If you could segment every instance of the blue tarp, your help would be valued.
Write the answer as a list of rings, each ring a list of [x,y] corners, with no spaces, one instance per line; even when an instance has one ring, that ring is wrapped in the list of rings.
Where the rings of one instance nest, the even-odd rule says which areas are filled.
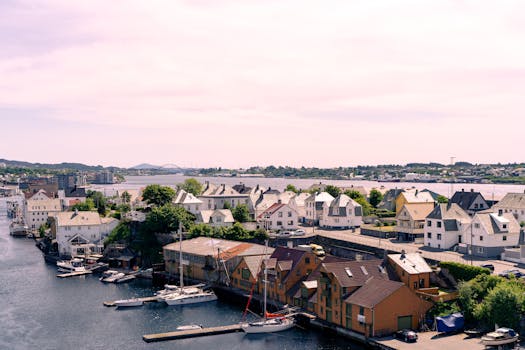
[[[436,327],[437,331],[445,333],[457,331],[462,330],[464,326],[464,316],[460,313],[456,313],[446,316],[436,317]]]

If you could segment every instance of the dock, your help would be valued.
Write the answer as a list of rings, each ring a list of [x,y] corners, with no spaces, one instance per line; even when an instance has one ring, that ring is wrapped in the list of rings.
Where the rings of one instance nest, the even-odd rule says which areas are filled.
[[[157,296],[151,296],[149,297],[135,298],[138,299],[145,303],[146,302],[158,302]],[[103,302],[103,305],[108,307],[112,307],[116,306],[115,303],[115,301],[107,301]]]
[[[221,326],[190,330],[167,332],[168,333],[149,334],[142,337],[145,342],[154,342],[172,340],[188,338],[199,337],[231,333],[240,332],[242,331],[241,324],[232,324],[234,325]]]
[[[56,276],[60,278],[66,278],[70,277],[79,276],[90,274],[93,272],[89,270],[87,270],[85,271],[71,272],[67,273],[57,274]]]

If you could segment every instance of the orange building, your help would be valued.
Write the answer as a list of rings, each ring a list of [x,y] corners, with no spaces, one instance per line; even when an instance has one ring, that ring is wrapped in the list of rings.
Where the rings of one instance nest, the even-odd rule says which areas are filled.
[[[397,275],[406,286],[414,291],[423,288],[430,288],[430,275],[433,271],[430,267],[419,253],[411,253],[409,254],[403,253],[401,254],[392,254],[388,255],[388,260],[390,264],[394,269]]]
[[[232,273],[231,279],[231,283],[233,287],[248,291],[251,291],[253,285],[256,284],[259,273],[264,260],[269,258],[269,255],[264,256],[262,255],[260,256],[245,256],[241,261],[236,267]]]

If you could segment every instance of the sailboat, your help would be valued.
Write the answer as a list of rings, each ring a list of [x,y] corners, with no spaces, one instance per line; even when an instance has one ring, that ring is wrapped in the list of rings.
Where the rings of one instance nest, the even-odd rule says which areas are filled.
[[[180,281],[178,290],[172,293],[163,294],[158,296],[158,299],[163,301],[169,305],[182,305],[199,303],[217,300],[217,297],[212,290],[205,290],[199,286],[184,287],[183,274],[182,244],[182,228],[178,231],[180,235],[179,240],[179,269]]]
[[[278,313],[274,314],[267,312],[267,264],[265,260],[264,269],[264,277],[263,281],[264,287],[264,302],[263,313],[264,317],[259,321],[247,323],[241,325],[242,330],[246,333],[266,333],[282,331],[292,328],[295,324],[294,320],[291,315],[286,315]],[[266,241],[266,245],[269,243]]]

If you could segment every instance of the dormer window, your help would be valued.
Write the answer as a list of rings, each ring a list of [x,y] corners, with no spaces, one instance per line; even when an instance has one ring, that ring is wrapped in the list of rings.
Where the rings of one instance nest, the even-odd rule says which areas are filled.
[[[502,224],[502,228],[505,229],[507,228],[507,224]]]

